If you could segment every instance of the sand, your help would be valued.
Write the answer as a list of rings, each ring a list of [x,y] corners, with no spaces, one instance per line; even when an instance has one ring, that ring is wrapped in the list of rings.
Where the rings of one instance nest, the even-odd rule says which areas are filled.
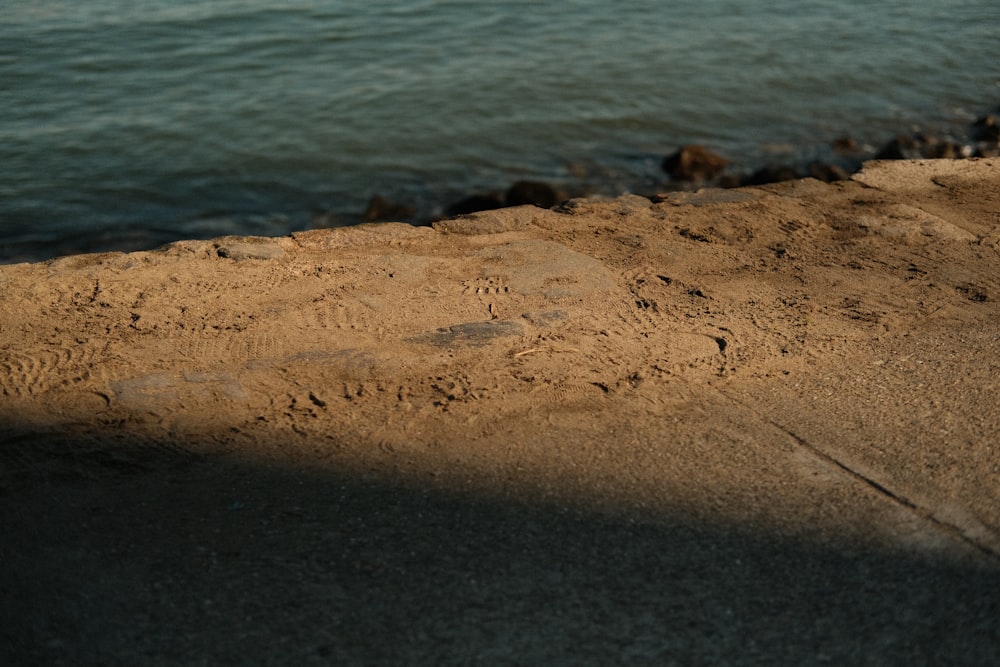
[[[568,202],[555,210],[520,207],[480,213],[426,227],[385,224],[297,233],[288,238],[230,238],[175,243],[150,252],[98,254],[0,267],[0,599],[0,656],[6,664],[441,664],[614,664],[834,662],[985,664],[1000,651],[1000,407],[1000,160],[870,162],[851,181],[829,184],[806,180],[753,188]]]

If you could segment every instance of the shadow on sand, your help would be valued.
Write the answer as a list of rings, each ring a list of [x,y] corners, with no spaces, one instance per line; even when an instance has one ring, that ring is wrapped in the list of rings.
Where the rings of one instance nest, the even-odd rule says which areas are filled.
[[[519,501],[405,483],[362,471],[313,470],[186,454],[168,444],[121,457],[90,442],[22,432],[0,446],[4,471],[0,493],[0,660],[5,665],[284,664],[901,664],[987,664],[1000,653],[1000,571],[847,545],[822,548],[773,535],[745,533],[731,526],[698,525],[681,515],[642,520],[523,499]]]

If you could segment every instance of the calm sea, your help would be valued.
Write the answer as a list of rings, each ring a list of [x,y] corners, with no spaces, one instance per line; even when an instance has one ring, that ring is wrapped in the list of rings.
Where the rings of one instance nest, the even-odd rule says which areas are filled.
[[[426,217],[470,191],[500,189],[520,178],[540,179],[611,194],[656,185],[661,157],[683,143],[700,142],[736,160],[736,171],[767,160],[799,160],[822,155],[831,140],[845,134],[875,145],[913,127],[953,134],[1000,102],[1000,4],[995,0],[774,0],[763,4],[735,0],[513,1],[249,0],[4,0],[0,19],[0,261],[43,258],[74,251],[151,247],[170,240],[235,233],[278,235],[313,225],[315,211],[327,211],[326,224],[354,223],[374,193],[416,207]]]

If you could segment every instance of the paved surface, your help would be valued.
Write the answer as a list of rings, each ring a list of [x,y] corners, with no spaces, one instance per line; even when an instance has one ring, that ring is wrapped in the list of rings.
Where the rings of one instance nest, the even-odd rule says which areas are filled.
[[[655,204],[634,196],[608,202],[573,201],[558,211],[511,208],[444,223],[433,230],[394,225],[308,232],[285,239],[231,239],[181,243],[156,252],[67,258],[44,264],[0,267],[0,584],[0,660],[5,664],[951,664],[988,665],[1000,654],[1000,411],[996,399],[1000,337],[1000,177],[995,161],[873,163],[852,182],[835,185],[806,181],[766,188],[674,194]]]

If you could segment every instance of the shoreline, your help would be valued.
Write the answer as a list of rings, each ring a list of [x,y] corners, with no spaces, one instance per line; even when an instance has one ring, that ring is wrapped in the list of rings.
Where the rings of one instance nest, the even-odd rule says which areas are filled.
[[[1000,112],[1000,106],[970,123],[964,136],[934,135],[917,131],[901,132],[878,146],[866,145],[847,135],[830,140],[828,155],[821,160],[790,161],[777,159],[749,165],[729,155],[718,155],[728,166],[711,178],[672,178],[663,168],[640,178],[638,172],[629,177],[599,164],[566,166],[568,177],[543,181],[532,179],[510,181],[491,190],[470,191],[451,199],[439,197],[417,201],[397,194],[372,192],[365,210],[314,210],[310,213],[257,215],[259,222],[238,224],[235,220],[225,225],[232,233],[278,235],[312,229],[345,227],[371,222],[397,222],[425,226],[443,218],[512,205],[535,204],[546,209],[566,199],[585,197],[613,197],[629,192],[652,198],[665,192],[690,190],[702,187],[736,187],[772,183],[811,176],[827,182],[846,179],[870,159],[924,159],[990,157],[1000,154],[1000,140],[997,123]],[[78,234],[58,240],[12,243],[0,241],[0,265],[22,262],[36,262],[74,254],[111,251],[127,252],[150,249],[186,238],[207,239],[227,233],[220,230],[203,233],[171,233],[132,228]],[[650,155],[642,158],[660,165],[669,155]],[[268,231],[268,219],[283,229]]]

